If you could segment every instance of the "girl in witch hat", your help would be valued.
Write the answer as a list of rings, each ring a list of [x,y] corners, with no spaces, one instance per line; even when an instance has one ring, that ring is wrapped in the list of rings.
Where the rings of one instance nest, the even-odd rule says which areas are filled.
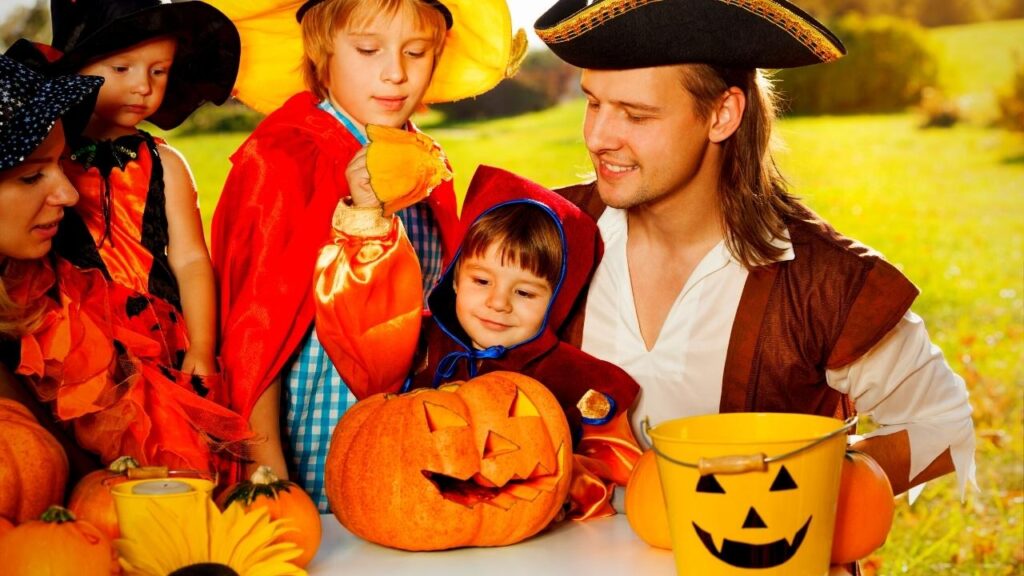
[[[208,471],[221,448],[241,452],[251,434],[245,421],[229,410],[197,395],[188,379],[165,365],[161,346],[148,328],[172,307],[160,299],[129,309],[123,305],[138,293],[128,288],[105,280],[98,269],[79,269],[51,252],[58,229],[67,225],[79,196],[58,164],[66,141],[81,127],[67,119],[85,117],[76,113],[92,109],[102,78],[60,74],[49,78],[6,56],[0,56],[0,371],[7,369],[20,377],[15,386],[0,377],[0,396],[12,396],[36,410],[40,420],[67,443],[74,478],[95,464],[76,448],[95,453],[103,465],[127,454],[142,464]],[[148,327],[141,332],[132,328],[139,323]],[[46,403],[45,411],[34,400]]]
[[[159,0],[52,0],[53,48],[62,53],[52,66],[56,73],[81,73],[106,79],[81,137],[70,140],[64,170],[82,196],[76,210],[80,219],[63,228],[56,248],[78,266],[99,267],[112,281],[135,290],[140,295],[125,302],[131,317],[159,297],[174,306],[159,325],[144,326],[163,341],[168,365],[190,375],[212,377],[217,375],[214,277],[206,245],[194,181],[183,155],[138,127],[144,119],[166,130],[176,127],[204,102],[222,103],[228,97],[237,72],[240,47],[238,34],[231,22],[215,8],[198,0],[172,3]],[[203,396],[213,384],[212,379],[189,378]]]

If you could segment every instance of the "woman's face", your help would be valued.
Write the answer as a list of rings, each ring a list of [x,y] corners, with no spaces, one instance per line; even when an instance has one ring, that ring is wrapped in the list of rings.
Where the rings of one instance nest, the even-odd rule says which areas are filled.
[[[65,145],[62,124],[58,121],[48,136],[37,149],[20,164],[0,172],[0,261],[6,258],[23,259],[38,259],[49,252],[65,207],[75,205],[79,196],[60,168],[59,159]]]

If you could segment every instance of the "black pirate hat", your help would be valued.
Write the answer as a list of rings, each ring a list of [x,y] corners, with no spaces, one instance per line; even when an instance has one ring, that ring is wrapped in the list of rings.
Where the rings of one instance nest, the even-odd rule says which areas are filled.
[[[79,107],[91,108],[103,79],[98,77],[74,75],[48,78],[27,66],[7,56],[0,56],[0,170],[5,170],[23,162],[47,137],[57,121],[70,110]]]
[[[232,22],[216,8],[198,0],[187,0],[172,3],[168,0],[50,0],[53,26],[53,47],[64,54],[54,65],[56,74],[74,73],[91,61],[158,36],[171,35],[179,40],[165,96],[161,107],[147,120],[164,129],[170,129],[180,124],[198,107],[208,101],[221,105],[230,95],[237,75],[240,52],[239,36]]]
[[[536,23],[536,33],[556,55],[574,66],[592,69],[626,69],[685,63],[700,63],[731,68],[788,68],[832,61],[846,54],[843,45],[827,28],[796,6],[784,0],[589,0],[558,0]]]

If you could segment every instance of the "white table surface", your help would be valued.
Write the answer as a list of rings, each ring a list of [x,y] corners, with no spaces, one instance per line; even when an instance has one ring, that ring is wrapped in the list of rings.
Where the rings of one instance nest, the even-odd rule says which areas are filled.
[[[322,576],[338,574],[368,575],[413,574],[420,576],[461,576],[546,575],[597,576],[621,574],[652,576],[670,576],[675,574],[672,551],[651,548],[632,532],[624,513],[610,517],[580,522],[563,522],[529,539],[514,545],[492,548],[470,548],[433,552],[408,552],[375,545],[352,535],[331,515],[322,515],[323,539],[317,555],[307,568],[310,576]]]

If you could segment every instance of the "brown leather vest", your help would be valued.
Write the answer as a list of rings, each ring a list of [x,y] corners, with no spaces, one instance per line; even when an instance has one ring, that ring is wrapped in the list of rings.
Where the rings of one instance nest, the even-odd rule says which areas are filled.
[[[809,211],[806,219],[787,222],[795,259],[751,269],[740,300],[727,351],[720,411],[796,412],[845,418],[855,413],[850,400],[827,385],[825,371],[851,364],[878,343],[899,321],[919,293],[915,286],[876,252],[841,235]],[[592,183],[557,190],[598,220],[605,207]],[[562,339],[579,347],[582,337],[586,300],[584,291],[562,329]]]

